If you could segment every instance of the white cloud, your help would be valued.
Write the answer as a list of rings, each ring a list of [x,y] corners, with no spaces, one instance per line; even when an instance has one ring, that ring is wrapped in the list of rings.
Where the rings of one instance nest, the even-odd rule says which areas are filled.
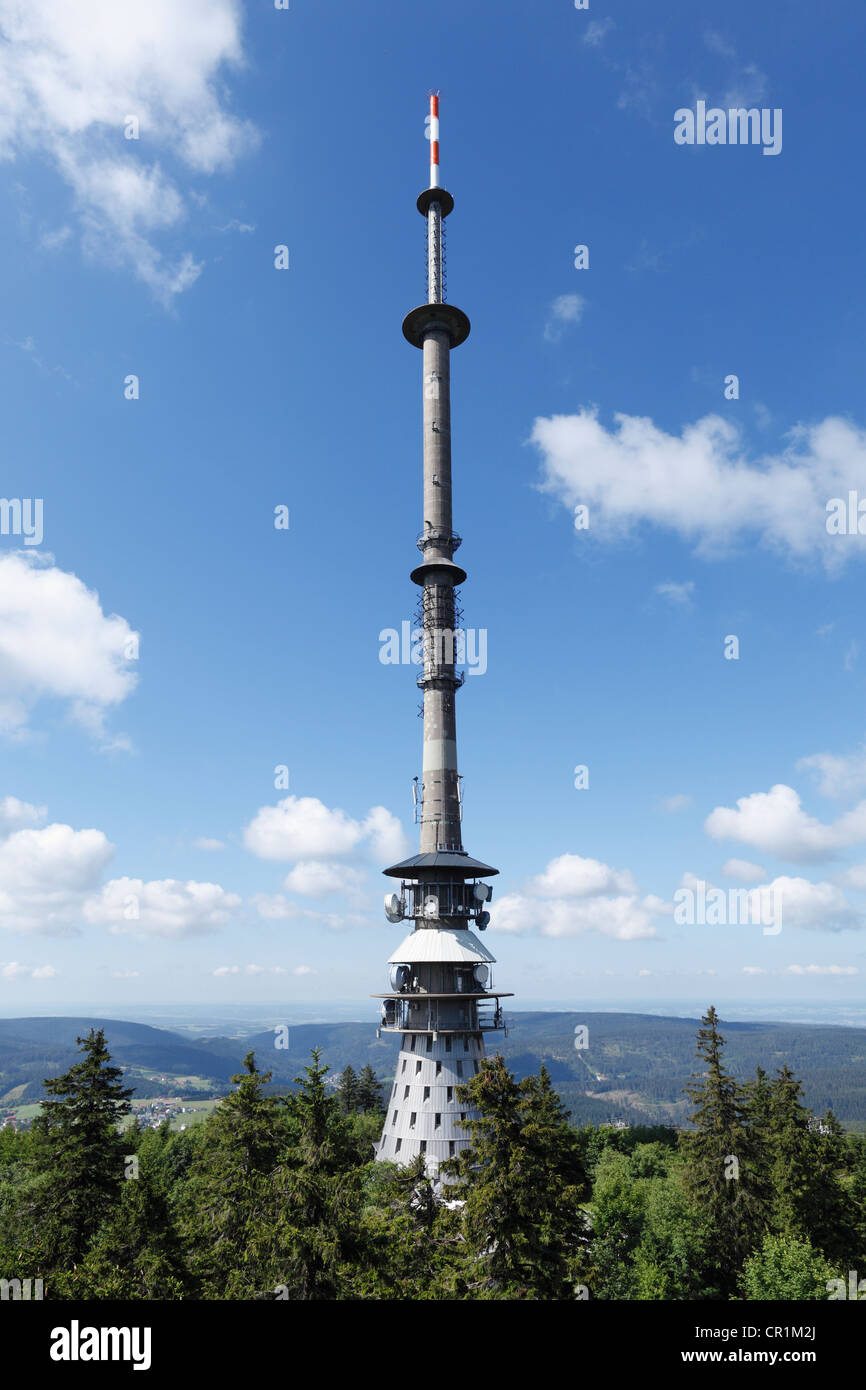
[[[795,965],[786,966],[786,973],[797,975],[855,976],[859,974],[858,968],[851,966],[811,964],[807,966]]]
[[[21,801],[16,797],[7,795],[0,802],[0,838],[20,829],[35,826],[46,817],[46,808],[37,806]]]
[[[400,859],[405,852],[405,840],[401,826],[395,817],[382,806],[372,808],[362,823],[353,819],[340,809],[329,809],[318,798],[288,796],[274,806],[262,807],[243,833],[245,847],[259,858],[279,861],[327,859],[352,853],[361,843],[366,843],[372,856],[377,860]]]
[[[736,57],[736,51],[730,43],[726,40],[716,31],[709,30],[705,32],[704,39],[707,48],[723,56],[732,57]]]
[[[635,881],[630,871],[614,869],[597,860],[564,853],[550,861],[543,872],[528,880],[523,892],[503,895],[491,908],[492,924],[499,930],[516,934],[534,930],[547,937],[572,937],[592,931],[604,936],[625,940],[653,937],[656,932],[651,922],[657,900],[649,898],[639,901]]]
[[[661,810],[667,813],[673,814],[691,807],[692,803],[692,796],[685,794],[674,794],[661,800],[659,804]]]
[[[303,907],[279,894],[257,893],[249,900],[264,920],[282,920],[301,919],[325,926],[330,930],[340,931],[349,927],[369,925],[369,918],[361,913],[324,913]]]
[[[550,342],[559,342],[567,326],[579,323],[583,315],[585,301],[579,294],[563,294],[554,299],[549,311],[549,315],[545,325],[544,334],[545,339]]]
[[[803,811],[797,791],[783,784],[777,784],[767,793],[757,793],[737,799],[737,809],[717,806],[707,818],[703,828],[715,839],[732,839],[792,861],[817,860],[833,856],[838,850],[866,840],[866,800],[828,826]]]
[[[614,20],[609,16],[600,21],[590,21],[583,36],[582,41],[584,45],[592,47],[600,47],[606,36],[615,26]]]
[[[670,600],[672,604],[684,606],[690,603],[695,587],[694,581],[686,581],[682,583],[668,581],[655,585],[655,593]]]
[[[54,978],[58,973],[53,966],[47,965],[36,967],[26,966],[18,962],[0,962],[0,978],[9,979],[30,978],[36,980]]]
[[[512,933],[535,931],[546,937],[571,937],[593,932],[619,940],[645,939],[655,936],[650,913],[634,896],[546,900],[519,894],[507,894],[491,906],[492,923],[497,930]]]
[[[43,566],[35,555],[13,552],[0,556],[0,731],[19,736],[25,729],[32,709],[41,698],[66,701],[70,716],[94,736],[102,739],[106,711],[126,698],[135,687],[137,678],[124,653],[135,648],[137,637],[124,618],[103,613],[97,593],[87,589],[80,579],[51,565]]]
[[[194,841],[194,848],[205,851],[218,851],[225,848],[224,842],[218,839],[205,837],[200,837]]]
[[[108,882],[97,895],[90,897],[83,906],[83,915],[88,922],[107,926],[113,934],[134,933],[147,936],[180,937],[211,932],[224,925],[234,917],[241,905],[240,897],[223,889],[220,885],[193,881],[182,882],[172,879],[147,882],[125,877]]]
[[[384,807],[376,806],[371,809],[363,822],[363,831],[370,858],[379,865],[387,865],[401,860],[408,852],[408,847],[403,829],[398,819]]]
[[[563,854],[549,862],[543,873],[529,880],[525,890],[529,895],[551,898],[589,897],[608,893],[633,894],[638,891],[632,875],[628,870],[616,870],[596,860],[572,854]]]
[[[255,142],[251,126],[230,112],[224,82],[225,69],[242,65],[241,5],[235,0],[150,0],[144,5],[118,5],[115,0],[77,0],[74,5],[59,5],[53,0],[0,0],[0,155],[10,158],[34,155],[49,161],[72,190],[86,251],[130,267],[163,301],[191,285],[201,269],[187,251],[168,259],[158,248],[153,233],[179,227],[187,210],[176,179],[186,171],[205,176],[228,167]],[[131,115],[140,121],[140,141],[124,139],[124,126]],[[160,161],[176,165],[174,177],[165,172]]]
[[[784,931],[791,927],[805,930],[838,931],[849,929],[860,929],[866,925],[866,920],[849,904],[837,885],[826,882],[814,883],[800,877],[779,876],[771,881],[768,888],[774,895],[772,900],[779,903],[779,916]],[[766,892],[766,890],[752,890],[752,892]]]
[[[743,974],[751,976],[757,976],[766,975],[768,972],[764,969],[760,967],[749,966],[745,966],[741,968]]]
[[[74,830],[68,825],[52,824],[40,829],[20,829],[0,843],[0,926],[20,931],[67,932],[80,916],[85,895],[95,888],[114,850],[104,834],[96,829]]]
[[[797,767],[812,770],[818,775],[818,790],[824,796],[842,799],[855,796],[866,789],[866,744],[854,752],[843,756],[826,753],[814,754],[799,760]]]
[[[541,490],[556,495],[572,516],[575,504],[589,506],[592,535],[604,540],[621,539],[643,523],[672,531],[706,554],[719,554],[746,537],[756,537],[772,548],[798,560],[820,558],[828,570],[839,569],[850,557],[866,552],[866,535],[828,535],[826,503],[857,487],[866,470],[866,432],[837,416],[791,431],[784,450],[750,462],[736,424],[713,414],[683,428],[681,435],[669,434],[647,418],[617,413],[610,431],[601,424],[594,409],[584,408],[578,414],[536,418],[531,437],[542,458]]]
[[[724,863],[721,871],[723,876],[745,883],[758,882],[766,878],[767,873],[765,868],[747,860],[736,858],[731,858]]]
[[[323,897],[332,894],[348,894],[356,892],[364,877],[363,873],[346,865],[327,861],[312,860],[298,862],[284,880],[285,889],[310,897]]]
[[[136,979],[140,977],[140,972],[136,970],[117,970],[111,972],[111,977],[115,979]]]
[[[292,974],[296,976],[305,976],[319,973],[311,967],[304,965],[293,967]]]

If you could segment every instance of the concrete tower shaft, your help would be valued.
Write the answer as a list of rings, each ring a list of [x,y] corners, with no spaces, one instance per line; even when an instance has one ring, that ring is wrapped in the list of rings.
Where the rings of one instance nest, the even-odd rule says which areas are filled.
[[[427,224],[427,302],[405,316],[403,334],[422,354],[423,506],[421,532],[416,540],[423,557],[410,576],[419,587],[423,638],[423,672],[416,682],[423,692],[423,756],[420,795],[420,854],[384,871],[401,882],[401,892],[385,895],[388,921],[415,920],[415,928],[389,960],[391,993],[383,995],[382,1030],[402,1034],[396,1075],[377,1158],[404,1163],[423,1153],[434,1173],[442,1160],[455,1156],[470,1143],[465,1121],[474,1118],[456,1092],[477,1071],[484,1056],[484,1032],[503,1027],[499,991],[492,991],[490,969],[495,959],[470,927],[484,931],[490,918],[484,907],[493,891],[480,880],[499,871],[468,856],[462,844],[462,810],[458,769],[455,698],[463,678],[458,668],[460,615],[456,591],[467,575],[452,557],[462,541],[453,529],[450,394],[450,351],[467,338],[471,327],[465,314],[445,300],[444,226],[455,203],[441,184],[439,164],[439,98],[430,96],[430,183],[416,203]]]

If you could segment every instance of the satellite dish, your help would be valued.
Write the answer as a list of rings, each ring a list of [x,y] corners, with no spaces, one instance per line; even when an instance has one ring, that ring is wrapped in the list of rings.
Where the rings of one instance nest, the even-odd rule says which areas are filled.
[[[487,901],[491,895],[491,889],[487,884],[481,883],[476,883],[474,887],[474,894],[476,901],[481,902]]]
[[[485,911],[478,914],[476,918],[476,924],[478,929],[482,931],[486,929],[490,922],[490,914]]]
[[[405,988],[409,983],[411,976],[411,969],[409,965],[405,964],[396,964],[391,967],[389,977],[391,988],[395,991],[399,991]]]
[[[490,974],[488,964],[480,963],[475,966],[473,972],[473,977],[476,984],[482,988],[486,986]]]
[[[423,915],[429,919],[437,919],[439,916],[439,899],[435,896],[430,896],[424,899],[423,910]]]
[[[384,902],[386,919],[391,923],[395,923],[401,920],[403,916],[402,903],[400,897],[395,893],[385,894]]]

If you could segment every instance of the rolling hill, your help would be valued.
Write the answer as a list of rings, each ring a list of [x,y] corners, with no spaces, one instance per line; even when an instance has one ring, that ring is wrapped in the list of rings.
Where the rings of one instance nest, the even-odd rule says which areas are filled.
[[[350,1064],[357,1070],[368,1062],[388,1087],[392,1079],[399,1039],[386,1033],[377,1039],[374,1023],[303,1024],[291,1028],[286,1049],[271,1029],[243,1040],[216,1037],[201,1041],[139,1023],[82,1018],[27,1018],[0,1020],[0,1107],[41,1099],[43,1078],[65,1072],[77,1057],[75,1039],[93,1026],[104,1028],[113,1059],[128,1071],[127,1081],[141,1097],[166,1090],[150,1076],[179,1077],[176,1089],[182,1089],[182,1077],[208,1077],[216,1094],[227,1090],[247,1051],[254,1050],[260,1069],[273,1071],[273,1084],[289,1088],[317,1046],[333,1074]],[[487,1042],[501,1050],[510,1068],[519,1076],[535,1072],[543,1061],[575,1122],[682,1123],[690,1109],[682,1094],[694,1065],[696,1020],[625,1013],[512,1013],[507,1035]],[[758,1022],[723,1023],[728,1065],[737,1077],[749,1078],[758,1064],[771,1074],[786,1062],[803,1081],[805,1103],[820,1115],[830,1106],[845,1125],[866,1131],[866,1030],[844,1027]],[[576,1025],[588,1027],[588,1047],[574,1047]]]

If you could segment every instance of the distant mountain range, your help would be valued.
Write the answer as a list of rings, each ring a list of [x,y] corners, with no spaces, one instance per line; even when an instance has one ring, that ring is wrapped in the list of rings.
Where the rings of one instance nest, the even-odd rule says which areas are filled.
[[[351,1022],[301,1024],[289,1030],[288,1047],[281,1047],[283,1037],[271,1030],[243,1039],[219,1037],[202,1040],[146,1025],[108,1018],[38,1018],[0,1019],[0,1109],[42,1099],[42,1079],[65,1072],[78,1058],[75,1039],[93,1027],[103,1027],[114,1060],[129,1071],[128,1082],[140,1097],[183,1091],[183,1077],[206,1077],[216,1095],[227,1090],[247,1052],[254,1049],[259,1069],[272,1071],[274,1084],[286,1088],[310,1061],[310,1050],[317,1046],[332,1072],[369,1063],[388,1088],[392,1080],[399,1039],[386,1033],[377,1039],[374,1024]],[[507,1036],[488,1037],[488,1050],[500,1049],[510,1069],[520,1077],[537,1071],[543,1061],[575,1122],[680,1123],[690,1110],[682,1092],[693,1068],[697,1020],[626,1013],[531,1012],[511,1014]],[[758,1064],[771,1074],[786,1062],[804,1083],[804,1102],[819,1115],[831,1107],[846,1126],[866,1131],[866,1030],[848,1027],[734,1021],[722,1025],[729,1068],[740,1078],[752,1077]],[[588,1047],[575,1048],[575,1028],[582,1025],[588,1029]],[[150,1077],[178,1078],[172,1087]]]

